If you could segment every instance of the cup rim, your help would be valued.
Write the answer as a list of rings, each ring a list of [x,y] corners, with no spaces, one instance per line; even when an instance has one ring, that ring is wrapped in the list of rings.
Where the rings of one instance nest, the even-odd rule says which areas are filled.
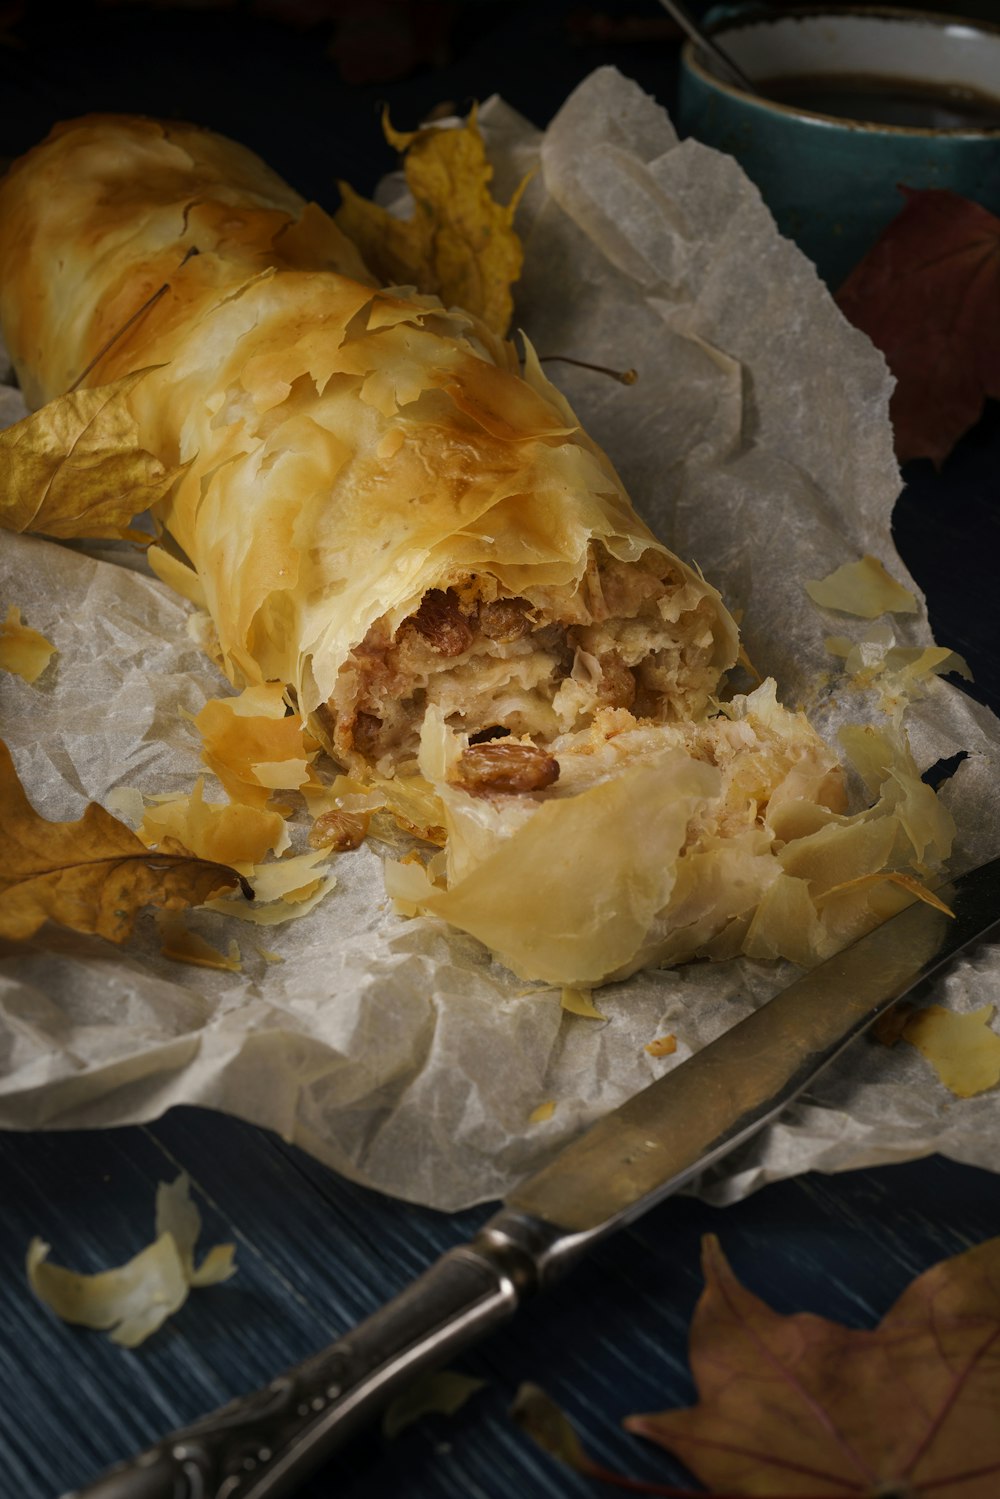
[[[682,64],[703,82],[739,100],[774,113],[809,122],[814,121],[848,130],[903,137],[955,140],[968,139],[990,141],[1000,138],[1000,127],[947,127],[903,126],[833,115],[790,105],[755,94],[725,80],[700,63],[695,41],[685,40],[681,52]],[[746,19],[730,16],[709,31],[711,36],[722,36],[728,31],[773,25],[783,21],[824,16],[834,20],[850,16],[902,22],[955,26],[1000,39],[1000,24],[943,13],[886,5],[827,6],[807,4],[785,8],[770,15],[764,11],[748,12]]]

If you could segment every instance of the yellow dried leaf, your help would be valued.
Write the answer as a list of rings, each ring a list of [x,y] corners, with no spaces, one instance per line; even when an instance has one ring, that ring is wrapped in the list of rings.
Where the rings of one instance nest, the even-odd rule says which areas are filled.
[[[590,1019],[604,1020],[608,1018],[595,1005],[590,991],[568,986],[561,989],[561,1007],[568,1012]]]
[[[190,795],[170,799],[146,808],[136,835],[149,847],[164,846],[165,839],[172,838],[199,857],[223,863],[248,876],[270,851],[280,855],[288,846],[289,837],[285,819],[278,813],[238,803],[221,804],[205,802],[203,795],[203,782],[200,777]]]
[[[658,1058],[674,1054],[677,1049],[677,1037],[671,1033],[655,1039],[645,1045],[644,1050],[652,1056]]]
[[[45,669],[52,656],[57,654],[56,649],[44,635],[22,624],[18,606],[10,605],[5,621],[0,624],[0,669],[19,675],[28,683],[34,683]]]
[[[989,1027],[995,1007],[988,1004],[972,1012],[956,1012],[937,1005],[931,1005],[917,1011],[908,1019],[902,1033],[905,1040],[918,1049],[935,1070],[942,1083],[959,1098],[970,1098],[995,1086],[1000,1082],[1000,1037]]]
[[[80,932],[96,934],[116,943],[127,938],[140,911],[148,905],[171,908],[202,904],[213,895],[240,882],[234,869],[181,852],[151,852],[130,829],[93,802],[76,822],[56,823],[42,819],[27,799],[6,746],[0,740],[0,824],[4,832],[4,856],[0,864],[0,935],[14,939],[28,938],[49,919]]]
[[[813,602],[823,607],[869,619],[885,613],[916,613],[918,605],[913,593],[893,579],[878,558],[866,554],[857,562],[843,565],[821,580],[808,581],[803,585]]]
[[[55,537],[114,537],[148,541],[148,535],[129,529],[132,518],[161,499],[176,479],[181,469],[167,469],[155,455],[138,446],[138,427],[128,404],[128,395],[149,370],[138,370],[109,385],[80,389],[58,398],[0,433],[0,456],[5,480],[0,500],[0,527],[19,532],[32,531]]]
[[[479,316],[495,333],[506,334],[513,310],[510,288],[520,275],[524,253],[512,223],[523,185],[506,206],[496,203],[488,189],[493,175],[473,109],[464,127],[453,129],[428,127],[406,135],[393,131],[386,114],[382,120],[387,140],[404,155],[404,172],[415,205],[411,219],[399,220],[340,183],[344,203],[336,216],[338,224],[359,249],[370,270],[386,284],[415,285],[420,292],[438,295],[447,306],[458,306]]]

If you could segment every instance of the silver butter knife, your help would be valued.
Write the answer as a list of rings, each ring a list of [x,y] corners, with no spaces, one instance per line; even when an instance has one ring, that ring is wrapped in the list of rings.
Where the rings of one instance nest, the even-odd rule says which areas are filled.
[[[116,1467],[65,1499],[273,1499],[288,1494],[417,1374],[440,1365],[507,1321],[523,1300],[565,1272],[592,1244],[639,1216],[772,1121],[813,1079],[884,1011],[971,945],[1000,934],[1000,858],[941,886],[936,892],[953,917],[919,900],[793,984],[727,1032],[584,1132],[544,1168],[516,1187],[471,1242],[449,1251],[400,1295],[330,1347],[277,1377],[266,1388],[240,1398]]]

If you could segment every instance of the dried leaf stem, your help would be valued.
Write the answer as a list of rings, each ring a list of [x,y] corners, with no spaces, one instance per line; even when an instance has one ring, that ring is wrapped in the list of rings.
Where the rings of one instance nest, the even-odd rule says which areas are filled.
[[[539,362],[563,362],[584,369],[604,374],[624,385],[629,386],[633,385],[637,382],[639,377],[638,372],[634,367],[621,371],[603,365],[582,360],[568,356],[553,354],[554,355],[540,356]]]
[[[111,349],[147,311],[151,309],[171,288],[171,282],[165,282],[143,302],[127,320],[105,343],[80,374],[68,388],[67,394],[74,392]],[[190,258],[200,253],[197,247],[191,246],[186,252],[178,268],[182,268]]]
[[[131,316],[122,327],[112,335],[69,387],[67,394],[73,393],[114,345],[138,320],[148,310],[170,289],[170,282],[161,285]]]

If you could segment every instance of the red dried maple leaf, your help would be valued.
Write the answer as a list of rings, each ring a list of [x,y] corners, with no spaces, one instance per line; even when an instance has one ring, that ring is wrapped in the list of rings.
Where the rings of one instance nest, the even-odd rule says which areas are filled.
[[[940,465],[961,435],[977,422],[987,397],[1000,398],[1000,217],[948,190],[903,190],[907,204],[842,286],[836,298],[843,313],[881,349],[898,383],[890,407],[899,462],[925,456]]]
[[[924,1499],[995,1499],[1000,1490],[1000,1238],[937,1265],[913,1282],[875,1330],[851,1330],[812,1314],[779,1315],[744,1288],[734,1276],[713,1236],[703,1246],[706,1287],[692,1320],[690,1355],[700,1403],[688,1409],[629,1418],[627,1427],[671,1449],[710,1489],[734,1494],[842,1499],[842,1495]]]

